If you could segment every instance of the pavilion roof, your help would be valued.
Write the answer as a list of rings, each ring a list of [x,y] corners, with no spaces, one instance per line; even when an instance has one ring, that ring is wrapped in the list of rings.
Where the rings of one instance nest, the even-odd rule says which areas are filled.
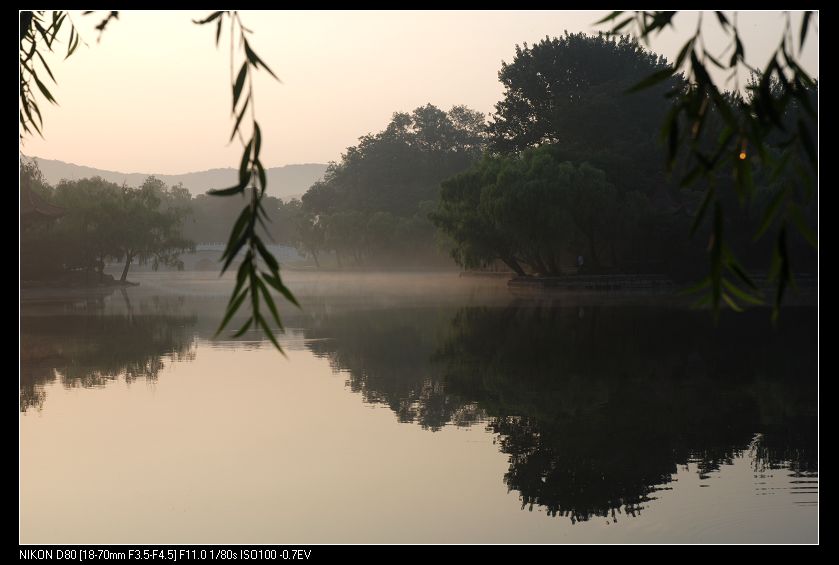
[[[66,212],[64,208],[51,204],[35,192],[31,190],[27,183],[21,184],[20,206],[22,218],[27,219],[43,218],[45,219],[62,217]]]

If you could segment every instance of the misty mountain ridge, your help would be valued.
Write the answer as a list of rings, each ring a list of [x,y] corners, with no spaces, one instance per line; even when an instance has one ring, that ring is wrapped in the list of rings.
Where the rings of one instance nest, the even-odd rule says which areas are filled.
[[[171,175],[150,173],[125,173],[94,168],[55,160],[24,156],[23,159],[35,159],[46,180],[53,186],[59,183],[62,179],[73,180],[98,176],[108,181],[120,184],[124,182],[130,186],[140,186],[148,176],[155,176],[170,186],[180,183],[194,195],[202,194],[211,189],[227,188],[236,184],[238,180],[238,170],[234,168],[218,168],[202,171]],[[268,186],[267,191],[268,195],[284,199],[299,198],[312,184],[321,179],[326,169],[326,164],[309,163],[305,164],[294,164],[266,169]]]

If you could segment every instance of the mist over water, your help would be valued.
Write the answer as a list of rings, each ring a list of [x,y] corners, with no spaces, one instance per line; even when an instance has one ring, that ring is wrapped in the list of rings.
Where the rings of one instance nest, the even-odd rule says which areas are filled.
[[[678,299],[628,293],[557,293],[541,298],[513,296],[503,280],[444,273],[327,273],[283,271],[303,308],[281,307],[287,332],[280,336],[287,360],[258,334],[212,340],[228,296],[230,280],[211,273],[137,273],[140,286],[101,292],[36,289],[23,294],[21,329],[21,542],[473,542],[816,541],[818,477],[815,307],[787,307],[777,332],[767,323],[768,309],[756,309],[737,316],[725,311],[717,328],[706,312],[689,310]]]

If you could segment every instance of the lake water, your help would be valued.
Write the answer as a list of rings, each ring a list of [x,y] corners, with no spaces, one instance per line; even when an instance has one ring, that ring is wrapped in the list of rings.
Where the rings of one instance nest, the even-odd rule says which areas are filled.
[[[726,542],[818,542],[818,421],[817,308],[789,307],[774,330],[767,309],[723,313],[716,328],[708,313],[689,310],[672,297],[569,292],[542,299],[512,296],[502,281],[442,275],[347,275],[289,272],[286,279],[303,303],[302,311],[284,306],[286,359],[254,332],[236,340],[212,338],[232,286],[212,273],[137,273],[140,287],[102,292],[24,291],[21,307],[20,460],[20,541],[26,543],[75,543]]]

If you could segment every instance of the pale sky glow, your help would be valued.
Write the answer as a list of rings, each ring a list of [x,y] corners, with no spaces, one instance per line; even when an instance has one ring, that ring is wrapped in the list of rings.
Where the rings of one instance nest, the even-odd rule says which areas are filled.
[[[265,75],[255,82],[256,113],[263,131],[263,162],[268,166],[338,160],[342,152],[362,135],[384,129],[394,111],[408,111],[429,102],[445,110],[458,103],[489,114],[503,93],[496,76],[503,60],[511,63],[516,43],[534,43],[548,35],[595,30],[593,23],[608,12],[436,12],[360,12],[246,11],[241,14],[244,24],[253,30],[252,46],[284,82],[280,85]],[[50,88],[61,106],[57,107],[37,99],[45,121],[44,138],[28,137],[21,150],[26,154],[123,172],[172,174],[238,165],[241,149],[237,142],[227,145],[230,132],[229,36],[223,32],[220,49],[214,47],[215,26],[196,26],[189,20],[206,16],[209,12],[124,11],[109,26],[98,45],[94,27],[103,13],[86,16],[70,12],[85,41],[71,58],[62,62],[64,46],[49,62],[59,85]],[[750,63],[762,65],[779,40],[784,20],[779,12],[740,12],[739,20]],[[672,59],[696,26],[696,14],[686,13],[676,18],[677,33],[668,32],[652,42],[652,49]],[[811,32],[801,56],[806,70],[818,77],[818,34]],[[706,13],[707,45],[721,46],[717,23]],[[797,34],[800,13],[792,18]]]

